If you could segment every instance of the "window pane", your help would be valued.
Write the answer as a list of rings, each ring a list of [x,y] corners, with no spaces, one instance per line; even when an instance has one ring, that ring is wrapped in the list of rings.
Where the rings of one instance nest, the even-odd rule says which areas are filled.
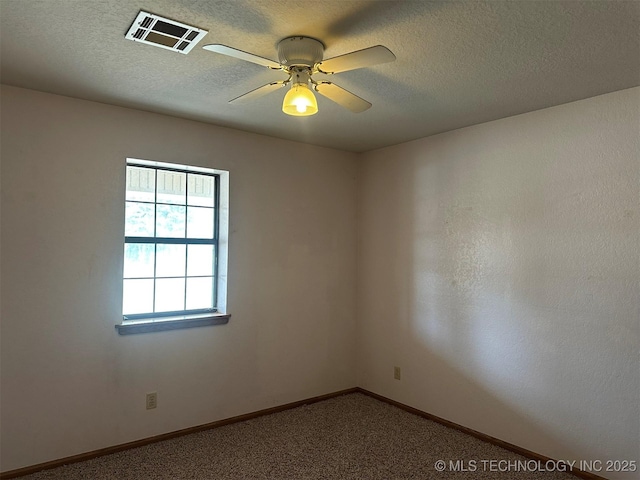
[[[153,294],[154,282],[153,278],[148,280],[123,280],[123,314],[129,314],[148,313],[153,312]]]
[[[212,277],[205,277],[203,278],[187,278],[187,294],[186,309],[190,309],[213,308],[213,286]]]
[[[185,238],[185,213],[186,207],[182,206],[166,205],[156,205],[156,236],[160,237]]]
[[[127,201],[126,203],[125,216],[125,236],[139,236],[150,237],[154,236],[154,205]]]
[[[210,176],[194,174],[188,174],[188,205],[214,207],[215,187],[214,177]]]
[[[217,248],[214,244],[218,196],[217,175],[185,170],[173,165],[137,165],[126,165],[125,235],[129,241],[124,243],[123,284],[123,311],[125,315],[142,314],[153,318],[155,313],[176,312],[213,308],[217,302],[214,297]],[[133,243],[135,237],[145,237]]]
[[[187,222],[188,238],[205,238],[209,239],[213,238],[214,232],[214,209],[202,207],[191,207],[187,207]]]
[[[155,202],[155,170],[148,168],[131,166],[127,166],[126,179],[126,200],[135,200],[149,202]]]
[[[168,277],[185,276],[185,257],[186,245],[169,245],[157,244],[157,252],[156,275],[158,277]]]
[[[154,264],[155,248],[154,244],[125,243],[124,258],[124,278],[141,277],[154,277]]]
[[[187,266],[187,276],[209,276],[213,275],[213,259],[214,245],[188,245]]]
[[[184,310],[185,278],[181,278],[177,279],[156,279],[156,287],[155,310],[157,312],[176,311]]]
[[[168,203],[186,205],[186,173],[158,170],[157,173],[157,203]]]

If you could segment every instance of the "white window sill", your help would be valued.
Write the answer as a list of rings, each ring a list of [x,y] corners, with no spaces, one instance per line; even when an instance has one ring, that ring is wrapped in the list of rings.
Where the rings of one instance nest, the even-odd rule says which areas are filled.
[[[214,313],[207,313],[203,314],[150,318],[135,320],[126,320],[122,323],[115,326],[120,335],[125,335],[182,329],[225,324],[229,323],[230,314]]]

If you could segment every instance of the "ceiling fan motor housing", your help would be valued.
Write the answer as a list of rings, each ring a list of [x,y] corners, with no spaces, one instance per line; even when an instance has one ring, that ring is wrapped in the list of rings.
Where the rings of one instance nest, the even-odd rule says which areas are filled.
[[[324,46],[320,41],[307,37],[298,36],[296,37],[289,37],[282,40],[278,44],[278,54],[279,62],[286,67],[303,66],[311,68],[316,64],[323,60]]]

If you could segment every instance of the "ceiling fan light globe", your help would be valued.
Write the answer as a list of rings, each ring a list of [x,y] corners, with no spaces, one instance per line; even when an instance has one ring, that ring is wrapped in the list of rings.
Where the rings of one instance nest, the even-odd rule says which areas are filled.
[[[296,116],[309,116],[317,113],[318,109],[316,98],[313,93],[306,84],[295,83],[285,96],[282,109],[285,114]]]

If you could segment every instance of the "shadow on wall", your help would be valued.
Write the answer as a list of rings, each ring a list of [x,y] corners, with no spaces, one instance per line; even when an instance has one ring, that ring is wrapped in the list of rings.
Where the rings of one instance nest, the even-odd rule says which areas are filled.
[[[363,202],[377,207],[363,209],[360,238],[366,238],[361,251],[360,319],[367,319],[361,327],[361,386],[422,410],[555,459],[605,459],[630,452],[627,439],[637,437],[637,419],[629,418],[630,408],[616,408],[638,402],[624,394],[635,391],[623,384],[634,377],[632,361],[616,370],[613,362],[602,362],[601,352],[613,348],[604,318],[621,313],[607,296],[607,288],[580,290],[579,280],[591,267],[588,249],[581,247],[592,243],[595,229],[582,229],[576,251],[576,232],[566,227],[566,219],[558,218],[558,202],[549,193],[524,184],[524,177],[536,184],[536,171],[515,173],[505,164],[482,165],[482,172],[472,157],[462,166],[439,161],[436,150],[433,163],[419,158],[404,158],[390,169],[387,160],[374,159],[363,170]],[[404,368],[402,382],[394,381],[390,361]],[[616,345],[629,350],[629,358],[633,358],[633,341],[617,338]],[[585,205],[578,205],[566,212],[569,217]],[[497,173],[502,183],[494,182]]]

